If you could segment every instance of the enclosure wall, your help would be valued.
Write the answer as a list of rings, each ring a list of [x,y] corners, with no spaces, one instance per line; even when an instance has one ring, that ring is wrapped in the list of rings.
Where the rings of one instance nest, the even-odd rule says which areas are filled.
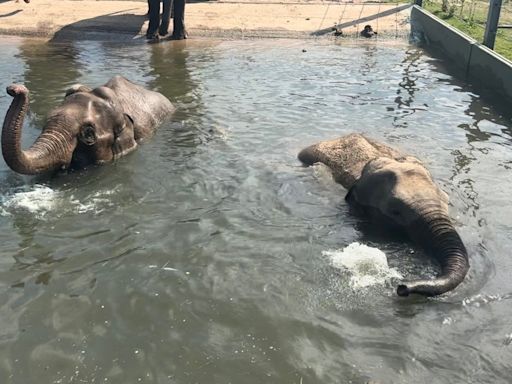
[[[512,100],[512,63],[476,41],[420,7],[414,6],[411,11],[411,30],[412,36],[426,44],[427,48],[437,52],[447,59],[449,64],[456,69],[459,75],[467,81],[485,90]]]

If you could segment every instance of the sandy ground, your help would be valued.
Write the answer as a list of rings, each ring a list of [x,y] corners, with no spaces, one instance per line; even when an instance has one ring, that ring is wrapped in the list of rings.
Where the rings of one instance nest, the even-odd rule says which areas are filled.
[[[282,1],[260,0],[229,0],[219,1],[211,0],[187,3],[186,7],[185,22],[190,37],[199,36],[232,37],[301,37],[320,36],[333,36],[332,27],[337,24],[344,24],[342,30],[344,36],[357,36],[365,24],[371,24],[379,33],[379,37],[403,37],[409,33],[409,8],[386,16],[377,17],[378,14],[389,12],[404,4],[390,3],[383,4],[357,3],[347,3],[328,1],[286,0]],[[126,39],[141,38],[147,28],[147,5],[145,1],[70,0],[33,0],[28,4],[16,0],[0,1],[0,34],[52,38],[76,38],[98,34],[114,39]]]

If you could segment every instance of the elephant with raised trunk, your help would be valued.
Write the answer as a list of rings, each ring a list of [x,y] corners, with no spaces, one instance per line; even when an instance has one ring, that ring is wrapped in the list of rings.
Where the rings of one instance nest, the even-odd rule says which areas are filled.
[[[3,156],[8,166],[18,173],[27,174],[36,174],[68,168],[82,168],[91,164],[101,164],[112,161],[136,149],[139,142],[152,136],[160,124],[169,118],[175,109],[171,102],[160,93],[145,89],[120,76],[115,76],[104,85],[94,89],[78,84],[70,88],[66,93],[63,103],[50,112],[40,135],[31,147],[25,150],[21,148],[21,134],[24,118],[29,106],[29,91],[25,86],[17,84],[7,86],[7,93],[12,96],[13,100],[8,110],[3,124],[1,140]]]
[[[434,182],[429,172],[417,158],[402,153],[385,145],[358,134],[351,134],[334,140],[317,143],[302,150],[298,156],[299,160],[307,166],[319,162],[325,164],[331,169],[335,180],[343,185],[348,191],[345,198],[348,204],[377,222],[404,229],[411,239],[426,248],[441,264],[441,275],[434,279],[425,279],[403,282],[397,286],[397,295],[406,296],[413,293],[429,296],[440,295],[457,287],[463,280],[468,272],[469,266],[466,248],[451,222],[448,211],[448,196]]]

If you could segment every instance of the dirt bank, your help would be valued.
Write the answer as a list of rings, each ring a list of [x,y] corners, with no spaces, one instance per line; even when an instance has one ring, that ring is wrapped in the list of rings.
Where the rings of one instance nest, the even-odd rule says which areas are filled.
[[[390,4],[348,3],[300,0],[275,2],[263,1],[241,1],[215,1],[193,2],[186,5],[186,24],[190,37],[199,36],[211,36],[229,38],[258,37],[312,37],[315,32],[322,31],[321,36],[332,35],[331,28],[337,24],[343,24],[343,35],[357,37],[364,24],[371,24],[379,33],[379,37],[403,37],[409,33],[409,8],[392,14],[393,10],[402,4]],[[147,28],[146,12],[148,7],[145,1],[41,0],[32,0],[29,4],[13,1],[0,1],[0,34],[8,35],[71,38],[100,35],[104,38],[119,39],[142,38]]]

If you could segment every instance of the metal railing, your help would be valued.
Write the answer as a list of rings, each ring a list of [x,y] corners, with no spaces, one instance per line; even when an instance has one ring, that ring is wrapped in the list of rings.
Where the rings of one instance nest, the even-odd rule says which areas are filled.
[[[495,48],[497,38],[501,41],[500,45],[507,44],[512,48],[512,4],[511,0],[416,0],[417,4],[421,5],[430,11],[439,11],[441,17],[446,19],[450,18],[455,21],[450,24],[454,24],[477,40],[482,42],[486,46],[492,49]]]

